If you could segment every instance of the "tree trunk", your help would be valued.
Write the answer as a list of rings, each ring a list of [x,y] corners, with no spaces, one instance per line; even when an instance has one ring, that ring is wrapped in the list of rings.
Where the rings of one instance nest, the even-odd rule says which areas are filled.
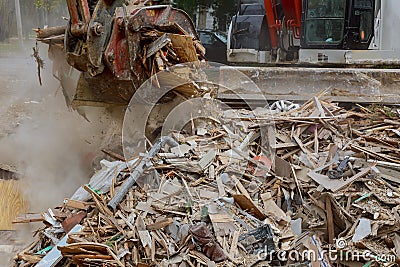
[[[13,35],[15,34],[15,23],[16,25],[15,16],[15,12],[14,1],[4,0],[0,0],[0,26],[1,24],[0,31],[0,42],[5,40],[9,38]]]
[[[21,11],[20,2],[19,0],[15,0],[15,13],[16,19],[17,29],[19,44],[20,48],[24,47],[23,46],[23,39],[22,24]]]
[[[49,13],[47,9],[45,7],[44,12],[44,22],[45,26],[49,26],[49,18],[48,13]]]
[[[201,6],[199,7],[198,18],[198,26],[197,24],[198,29],[206,29],[207,13],[207,9],[205,7]]]

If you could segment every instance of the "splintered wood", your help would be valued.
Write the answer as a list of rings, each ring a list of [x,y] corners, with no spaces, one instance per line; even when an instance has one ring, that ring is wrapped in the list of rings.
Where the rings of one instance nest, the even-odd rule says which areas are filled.
[[[284,112],[269,112],[268,108],[259,108],[253,111],[243,110],[224,110],[218,119],[200,120],[190,126],[194,129],[169,134],[180,144],[173,147],[165,145],[153,158],[146,154],[129,162],[121,161],[109,162],[103,161],[103,169],[99,171],[81,188],[60,206],[37,215],[31,214],[19,217],[16,222],[42,221],[46,227],[35,232],[38,240],[15,257],[15,266],[277,266],[391,266],[400,261],[400,216],[399,212],[400,180],[400,123],[398,111],[394,108],[379,106],[357,107],[345,109],[322,98],[315,97],[298,108]],[[134,184],[115,208],[109,202],[119,192],[123,184],[139,165],[144,169],[142,182]],[[153,45],[161,47],[170,40],[184,44],[184,38],[174,40],[172,35],[162,37]],[[312,252],[323,257],[304,256],[304,252]],[[300,256],[282,258],[280,252]],[[274,136],[271,135],[271,122],[275,124]],[[146,165],[136,163],[147,157]],[[43,261],[53,255],[54,261]],[[152,47],[147,54],[157,53]],[[360,258],[368,250],[368,256]],[[130,171],[126,166],[134,166]]]

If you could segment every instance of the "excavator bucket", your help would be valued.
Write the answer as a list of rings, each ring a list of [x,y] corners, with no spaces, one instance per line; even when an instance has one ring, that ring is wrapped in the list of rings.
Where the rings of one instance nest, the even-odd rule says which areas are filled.
[[[53,71],[62,83],[68,104],[75,108],[82,106],[126,106],[134,93],[142,83],[157,72],[179,63],[199,61],[204,58],[205,51],[198,40],[198,36],[192,21],[186,13],[169,5],[147,5],[132,2],[128,5],[124,5],[123,1],[117,0],[113,1],[98,1],[96,8],[92,11],[91,16],[85,27],[80,27],[73,18],[65,28],[64,43],[59,39],[51,39],[59,36],[48,36],[51,31],[42,30],[39,40],[50,44],[50,53],[55,62]],[[68,66],[80,71],[79,75]]]

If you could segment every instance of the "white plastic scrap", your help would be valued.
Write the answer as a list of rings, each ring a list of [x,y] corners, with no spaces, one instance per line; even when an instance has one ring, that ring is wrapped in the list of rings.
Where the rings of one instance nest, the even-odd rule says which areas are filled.
[[[362,240],[364,238],[370,235],[372,231],[371,227],[371,223],[369,219],[363,218],[361,218],[353,236],[352,241],[354,242],[358,242]]]
[[[301,106],[298,104],[296,104],[292,102],[285,100],[280,100],[275,102],[270,106],[271,110],[274,110],[280,112],[285,112],[290,110],[299,108]]]
[[[126,162],[118,161],[110,162],[106,160],[101,160],[100,165],[101,163],[102,169],[96,172],[91,178],[89,182],[89,185],[96,190],[100,191],[102,194],[107,193],[110,189],[113,182],[114,177],[116,176],[123,170],[128,166],[133,166],[138,159],[133,160],[128,162],[128,165]],[[89,193],[81,187],[72,195],[71,200],[85,201],[89,200],[91,197]]]

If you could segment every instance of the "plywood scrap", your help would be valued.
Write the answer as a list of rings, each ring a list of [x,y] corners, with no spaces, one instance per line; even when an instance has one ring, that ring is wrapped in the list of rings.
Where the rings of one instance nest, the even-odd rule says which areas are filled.
[[[373,164],[362,171],[351,177],[346,180],[340,179],[330,179],[328,176],[324,175],[318,174],[312,171],[308,173],[309,177],[310,177],[319,184],[323,186],[325,188],[332,191],[333,192],[335,192],[350,184],[368,174],[368,173],[375,164]]]
[[[24,197],[22,191],[21,184],[19,181],[11,180],[0,180],[0,208],[1,212],[0,221],[0,230],[14,230],[12,223],[19,222],[29,222],[35,220],[40,220],[40,218],[33,218],[33,214],[24,218],[19,217],[18,214],[27,212],[28,203]]]
[[[291,167],[290,163],[283,159],[279,157],[275,157],[275,172],[277,176],[289,178],[291,177]]]
[[[216,151],[212,149],[213,150],[208,151],[200,160],[198,163],[198,164],[201,169],[205,169],[214,159],[216,155]]]
[[[286,213],[280,208],[277,205],[273,199],[271,193],[268,193],[268,192],[261,195],[261,199],[262,199],[264,205],[264,209],[265,213],[268,217],[273,219],[280,223],[286,224],[290,222],[290,217],[286,215]]]
[[[248,212],[257,218],[261,220],[263,220],[267,217],[264,213],[262,209],[257,205],[249,198],[244,195],[238,194],[233,196],[235,203],[237,203],[239,207]]]
[[[216,236],[226,236],[230,234],[235,232],[237,230],[235,225],[234,224],[234,219],[228,214],[224,212],[219,212],[221,213],[213,214],[209,214],[210,219],[212,223],[214,232]]]

